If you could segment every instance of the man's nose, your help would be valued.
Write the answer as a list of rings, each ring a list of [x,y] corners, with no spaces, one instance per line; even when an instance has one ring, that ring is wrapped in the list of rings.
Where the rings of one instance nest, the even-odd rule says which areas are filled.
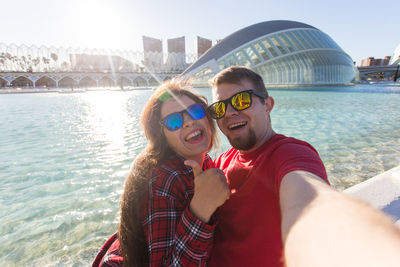
[[[233,108],[231,104],[232,103],[229,103],[226,105],[226,109],[225,116],[230,116],[239,114],[238,113],[238,111]]]

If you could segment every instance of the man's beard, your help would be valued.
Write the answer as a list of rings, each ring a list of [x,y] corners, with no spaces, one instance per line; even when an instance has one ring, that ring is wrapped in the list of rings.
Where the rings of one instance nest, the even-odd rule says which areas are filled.
[[[228,139],[233,148],[240,150],[246,151],[251,149],[252,148],[253,148],[256,143],[256,137],[255,133],[253,129],[250,129],[248,135],[244,137],[237,137],[233,139],[232,140],[229,136]]]

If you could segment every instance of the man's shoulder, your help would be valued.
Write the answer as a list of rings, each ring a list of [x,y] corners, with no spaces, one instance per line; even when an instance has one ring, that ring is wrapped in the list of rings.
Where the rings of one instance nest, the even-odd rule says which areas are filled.
[[[324,165],[316,149],[310,144],[308,142],[291,137],[281,138],[273,147],[267,161],[269,165],[271,170],[279,177],[279,182],[284,176],[284,175],[292,171],[298,170],[302,170],[310,172],[320,177],[325,180],[329,183]]]
[[[288,137],[281,134],[275,134],[270,140],[265,143],[257,155],[255,159],[257,165],[270,166],[267,168],[275,169],[282,165],[285,165],[289,163],[305,161],[314,160],[320,161],[320,157],[316,149],[311,145],[307,142],[302,140],[291,137]]]
[[[293,151],[301,150],[305,149],[310,150],[317,152],[314,147],[305,141],[292,137],[288,137],[282,134],[275,134],[262,145],[254,152],[248,155],[254,158],[268,158],[272,156],[276,156],[277,154],[284,153],[289,153]]]
[[[274,143],[271,144],[270,149],[273,154],[280,153],[300,153],[306,151],[311,151],[317,154],[318,156],[318,153],[316,149],[309,143],[305,141],[291,137],[287,137],[283,135],[279,134],[279,136],[277,133],[277,137],[274,142]]]

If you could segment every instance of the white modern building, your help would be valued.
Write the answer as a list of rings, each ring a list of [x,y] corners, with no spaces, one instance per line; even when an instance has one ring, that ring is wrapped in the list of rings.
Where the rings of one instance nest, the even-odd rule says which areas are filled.
[[[391,65],[396,64],[400,64],[400,43],[395,50],[393,56],[392,56],[389,64]]]
[[[183,73],[187,76],[195,76],[195,83],[204,84],[217,73],[228,66],[237,65],[249,66],[262,76],[267,86],[284,86],[327,85],[352,83],[355,78],[355,69],[352,58],[331,38],[326,34],[314,27],[303,23],[292,21],[278,20],[258,23],[242,29],[226,37],[208,51],[188,68]]]

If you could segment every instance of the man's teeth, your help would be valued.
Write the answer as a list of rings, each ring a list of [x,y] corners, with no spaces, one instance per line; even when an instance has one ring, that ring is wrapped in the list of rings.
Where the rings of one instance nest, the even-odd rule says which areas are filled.
[[[192,133],[186,137],[186,140],[188,140],[197,136],[201,134],[201,132],[202,131],[198,130]]]
[[[237,122],[239,123],[235,123],[231,125],[230,124],[228,128],[231,129],[232,129],[242,126],[246,125],[246,122]]]

